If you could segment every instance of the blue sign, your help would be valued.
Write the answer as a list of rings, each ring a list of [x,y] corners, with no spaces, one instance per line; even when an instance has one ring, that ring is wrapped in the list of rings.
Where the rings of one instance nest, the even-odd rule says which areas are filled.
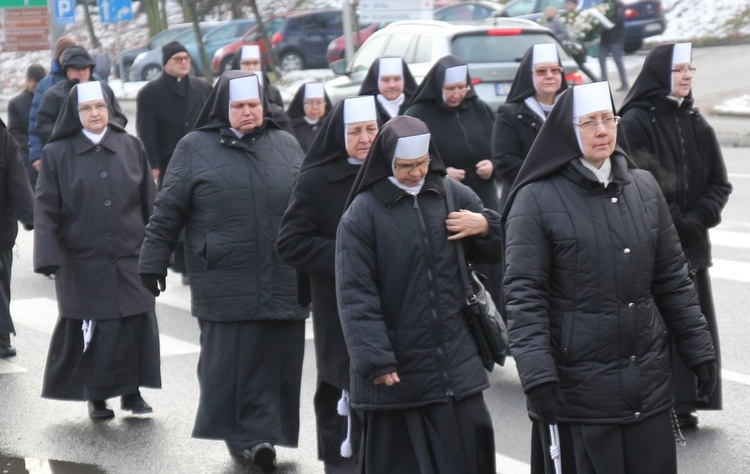
[[[133,20],[132,19],[132,5],[131,0],[97,0],[100,18],[103,23],[113,23]]]
[[[75,0],[54,0],[54,8],[55,24],[59,25],[70,24],[75,24],[75,7],[76,3]]]

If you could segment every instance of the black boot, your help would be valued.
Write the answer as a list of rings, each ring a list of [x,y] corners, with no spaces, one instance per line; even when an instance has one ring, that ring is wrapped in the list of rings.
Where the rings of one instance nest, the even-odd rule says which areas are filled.
[[[110,408],[105,400],[91,400],[87,402],[87,404],[90,417],[95,420],[110,419],[114,417],[114,411]]]
[[[122,395],[121,398],[121,409],[130,411],[134,414],[138,415],[152,413],[153,411],[152,407],[142,398],[140,392],[135,392],[137,393]]]
[[[11,346],[10,341],[10,334],[0,334],[0,358],[3,358],[15,356],[17,353],[15,348]]]

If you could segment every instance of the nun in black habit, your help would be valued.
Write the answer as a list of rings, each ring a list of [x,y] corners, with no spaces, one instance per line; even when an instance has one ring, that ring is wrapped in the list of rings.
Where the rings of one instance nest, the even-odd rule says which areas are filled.
[[[358,95],[371,95],[375,97],[380,121],[384,123],[398,115],[402,115],[408,106],[417,89],[417,84],[403,58],[399,57],[383,57],[375,60],[370,67],[363,81]]]
[[[719,144],[713,129],[694,105],[692,90],[692,79],[695,72],[691,60],[691,43],[662,44],[653,48],[645,60],[643,68],[621,107],[622,128],[636,164],[654,174],[665,196],[684,251],[690,266],[690,275],[697,288],[702,311],[708,323],[716,350],[720,370],[719,336],[708,269],[712,264],[708,230],[718,225],[721,220],[721,213],[732,190]],[[708,401],[697,398],[692,375],[674,352],[673,368],[675,391],[676,411],[682,427],[693,427],[697,425],[696,409],[722,409],[721,381]]]
[[[321,82],[309,82],[301,85],[295,94],[286,112],[291,121],[290,124],[293,134],[299,143],[303,151],[307,153],[332,106],[330,101]]]
[[[505,261],[504,287],[511,349],[526,397],[532,428],[531,473],[556,473],[550,457],[550,428],[559,432],[563,474],[664,474],[677,472],[675,433],[679,433],[670,412],[673,404],[668,333],[674,334],[683,361],[696,375],[700,396],[710,396],[717,379],[714,349],[663,194],[651,173],[636,168],[618,144],[617,118],[607,82],[599,82],[564,90],[541,129],[515,181],[503,213]]]
[[[497,164],[496,175],[502,186],[501,195],[501,204],[505,201],[512,185],[541,127],[560,93],[568,87],[559,55],[557,43],[540,43],[530,47],[524,55],[517,71],[505,104],[499,106],[495,116],[492,134],[492,151],[493,161]]]
[[[140,396],[139,387],[161,388],[158,327],[154,311],[154,297],[141,285],[137,271],[138,257],[155,194],[155,186],[142,143],[108,118],[113,111],[100,82],[94,81],[74,85],[64,103],[50,139],[42,154],[42,165],[36,187],[34,261],[34,271],[55,279],[59,318],[51,338],[42,391],[42,397],[66,400],[88,400],[89,416],[95,419],[113,418],[114,414],[105,401],[109,398],[121,396],[121,408],[137,414],[149,413],[153,410]]]
[[[296,140],[264,115],[265,104],[256,74],[240,71],[226,71],[219,79],[211,93],[193,131],[180,140],[173,155],[147,227],[139,264],[143,284],[157,296],[163,290],[170,254],[181,229],[185,229],[186,262],[190,285],[192,314],[197,318],[201,333],[201,352],[198,364],[200,396],[193,433],[193,437],[225,440],[231,454],[240,462],[254,464],[267,472],[275,468],[275,445],[297,447],[299,431],[299,403],[307,310],[298,304],[295,270],[280,261],[275,248],[278,225],[290,199],[292,188],[303,157]]]
[[[463,314],[465,303],[457,261],[457,245],[464,245],[470,262],[500,260],[499,214],[484,207],[472,189],[444,176],[446,171],[426,125],[417,118],[399,115],[384,125],[354,183],[348,206],[339,225],[336,242],[336,286],[340,320],[351,361],[351,407],[363,411],[363,436],[360,449],[361,473],[419,473],[424,474],[495,473],[494,432],[482,393],[490,385]],[[457,211],[448,214],[444,186],[451,186]]]
[[[338,103],[330,113],[305,158],[288,207],[282,220],[277,245],[280,258],[286,263],[296,268],[311,285],[313,309],[312,313],[318,380],[314,403],[316,415],[319,459],[324,460],[326,472],[356,472],[361,426],[360,418],[356,412],[351,412],[351,418],[341,417],[348,412],[336,413],[339,400],[347,408],[349,397],[349,359],[340,323],[336,299],[334,274],[336,230],[356,176],[374,141],[378,130],[377,113],[373,96],[348,98]]]

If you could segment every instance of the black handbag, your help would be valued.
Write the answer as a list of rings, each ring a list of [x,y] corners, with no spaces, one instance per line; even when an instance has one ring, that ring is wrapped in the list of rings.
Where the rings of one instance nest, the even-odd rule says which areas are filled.
[[[506,325],[499,313],[493,300],[483,285],[484,278],[467,264],[462,242],[456,241],[459,269],[466,299],[466,306],[464,312],[471,334],[476,342],[481,360],[486,370],[492,371],[495,363],[503,367],[509,349],[508,335]],[[448,176],[445,178],[446,196],[449,213],[455,211],[455,205]]]

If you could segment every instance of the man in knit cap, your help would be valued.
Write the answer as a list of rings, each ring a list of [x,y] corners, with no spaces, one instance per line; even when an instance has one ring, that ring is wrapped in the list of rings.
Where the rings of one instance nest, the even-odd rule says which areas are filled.
[[[8,103],[8,131],[17,141],[19,148],[19,155],[25,167],[33,189],[36,181],[37,171],[33,168],[28,160],[29,153],[28,142],[29,117],[33,99],[39,83],[44,78],[46,74],[44,67],[39,64],[33,64],[28,67],[26,71],[24,88],[22,92],[12,98]]]

